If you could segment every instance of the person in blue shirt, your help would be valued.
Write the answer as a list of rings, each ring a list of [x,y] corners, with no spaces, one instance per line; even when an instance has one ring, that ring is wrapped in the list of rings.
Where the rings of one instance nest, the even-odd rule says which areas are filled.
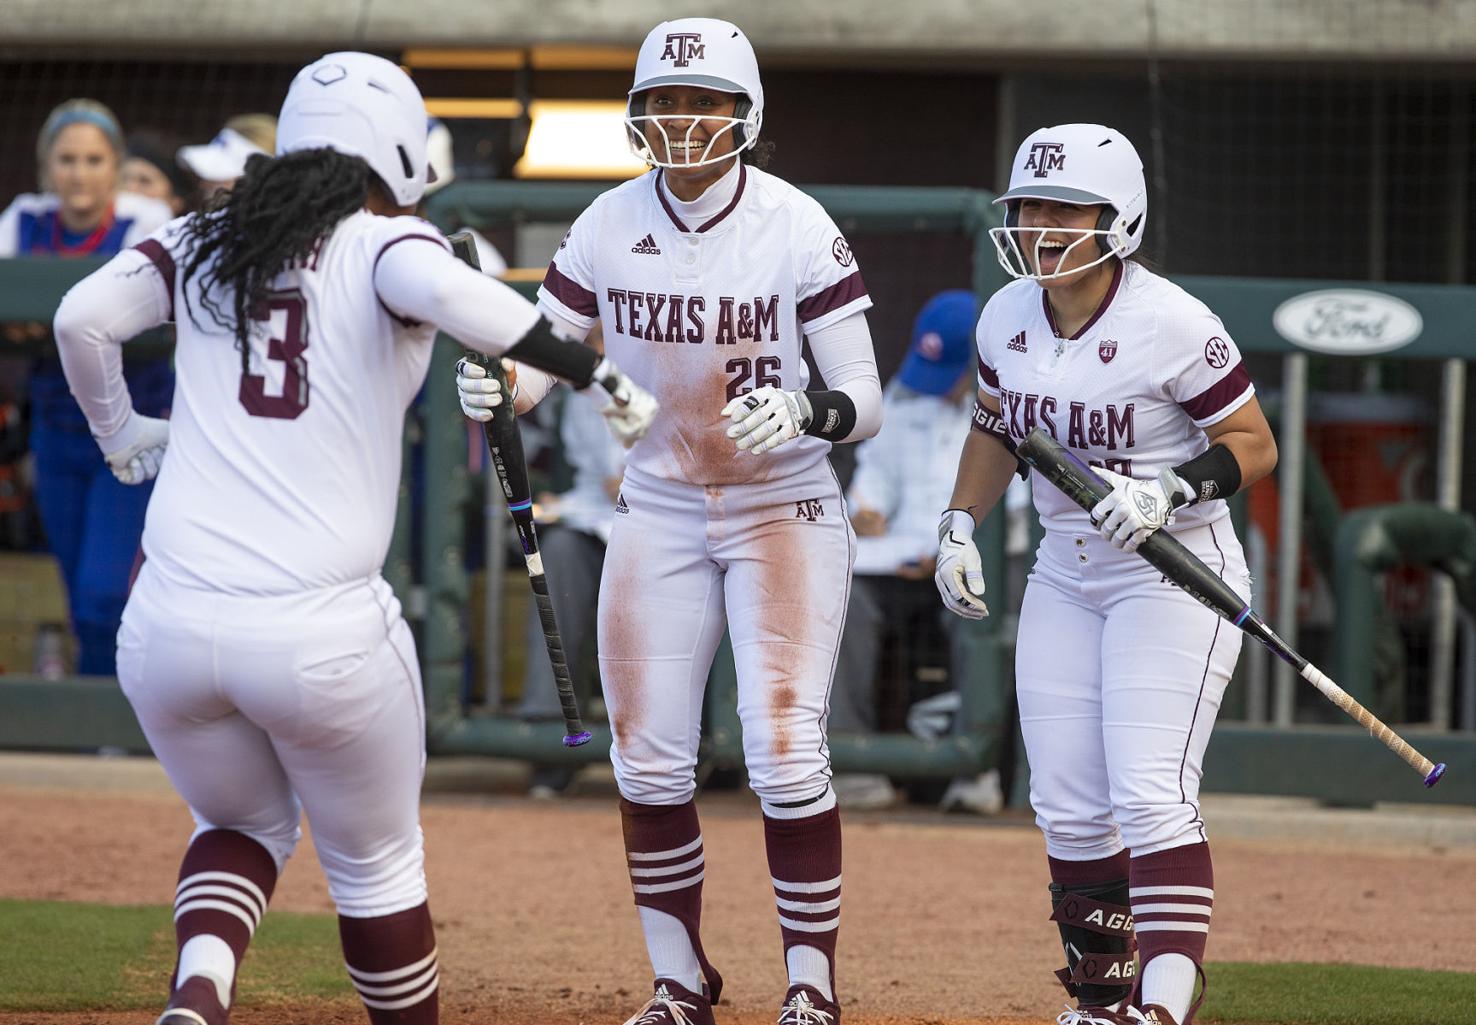
[[[30,445],[35,458],[35,495],[49,547],[60,563],[79,649],[77,670],[86,675],[114,675],[116,634],[134,566],[151,485],[130,488],[115,480],[99,451],[48,342],[29,377]],[[29,256],[59,258],[108,257],[141,241],[172,217],[169,208],[156,200],[118,191],[119,169],[125,141],[117,119],[107,107],[93,100],[72,99],[53,109],[38,135],[37,157],[42,193],[19,195],[0,216],[0,257]],[[172,401],[173,376],[167,359],[130,360],[124,375],[140,413],[163,416]]]

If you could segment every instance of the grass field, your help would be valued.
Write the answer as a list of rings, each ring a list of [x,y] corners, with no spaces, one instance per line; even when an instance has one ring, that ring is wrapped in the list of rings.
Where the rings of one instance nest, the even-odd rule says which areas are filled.
[[[0,950],[5,952],[5,970],[0,975],[0,1011],[56,1011],[156,1009],[161,1001],[162,975],[174,954],[169,908],[161,906],[110,906],[61,902],[0,900]],[[1200,1020],[1248,1025],[1466,1025],[1476,1017],[1476,974],[1367,967],[1354,965],[1215,963],[1208,968],[1213,985]],[[239,1006],[294,1003],[315,1000],[354,1001],[338,954],[336,921],[332,916],[271,912],[256,935],[240,980]]]

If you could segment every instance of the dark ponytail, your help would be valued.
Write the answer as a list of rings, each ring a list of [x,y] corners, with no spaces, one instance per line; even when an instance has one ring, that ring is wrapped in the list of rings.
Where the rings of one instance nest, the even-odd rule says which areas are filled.
[[[252,311],[263,308],[272,280],[292,263],[309,259],[321,240],[343,219],[366,205],[373,175],[364,160],[324,148],[293,152],[276,158],[258,155],[249,158],[245,174],[231,191],[219,194],[185,224],[182,249],[188,253],[183,274],[185,282],[204,267],[200,282],[201,304],[216,324],[233,330],[242,358],[243,373],[249,373],[249,326]]]

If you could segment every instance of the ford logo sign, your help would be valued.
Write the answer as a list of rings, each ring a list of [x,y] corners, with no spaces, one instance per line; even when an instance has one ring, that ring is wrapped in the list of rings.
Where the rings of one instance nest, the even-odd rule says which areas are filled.
[[[1282,337],[1300,347],[1321,353],[1356,356],[1385,352],[1407,345],[1422,333],[1423,321],[1420,312],[1407,302],[1384,293],[1355,289],[1330,289],[1304,293],[1282,303],[1273,313],[1273,326]]]

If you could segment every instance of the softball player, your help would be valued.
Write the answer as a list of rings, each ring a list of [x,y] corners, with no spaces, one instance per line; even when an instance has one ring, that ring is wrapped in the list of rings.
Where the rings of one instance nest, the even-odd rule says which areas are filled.
[[[734,645],[746,766],[761,807],[790,984],[779,1020],[790,1025],[834,1025],[838,1018],[833,965],[840,906],[841,844],[825,731],[828,697],[848,591],[854,544],[842,494],[825,458],[830,444],[871,437],[880,425],[881,393],[864,312],[872,304],[847,242],[818,203],[752,164],[765,106],[755,54],[743,32],[725,21],[693,17],[659,24],[640,47],[626,121],[633,146],[656,170],[601,195],[577,220],[555,254],[539,294],[539,309],[572,336],[583,337],[598,317],[608,352],[661,400],[662,414],[630,453],[600,586],[598,643],[631,881],[656,980],[654,997],[629,1020],[640,1025],[707,1025],[722,984],[699,938],[704,849],[693,799],[704,685],[725,625]],[[800,349],[806,338],[827,387],[812,389]],[[462,402],[475,417],[479,380],[461,375]]]
[[[1146,186],[1140,157],[1121,132],[1081,123],[1040,129],[1025,140],[1014,159],[1004,227],[992,230],[1001,263],[1017,281],[995,293],[977,323],[979,398],[950,507],[942,518],[936,579],[946,606],[969,619],[986,615],[979,555],[970,539],[976,524],[997,502],[1018,465],[1012,447],[1038,424],[1093,466],[1114,488],[1089,517],[1046,481],[1034,481],[1034,501],[1046,530],[1021,608],[1016,663],[1020,715],[1031,769],[1031,800],[1047,844],[1053,911],[1069,964],[1058,975],[1079,1006],[1058,1017],[1061,1025],[1137,1022],[1177,1025],[1192,1019],[1213,900],[1211,858],[1197,800],[1203,752],[1241,644],[1239,634],[1132,553],[1148,535],[1165,527],[1250,601],[1250,578],[1224,500],[1271,471],[1276,448],[1238,351],[1218,318],[1199,301],[1134,261],[1146,220]]]
[[[612,397],[606,416],[613,430],[633,441],[654,416],[654,401],[585,347],[554,339],[530,303],[458,262],[432,226],[408,215],[426,186],[426,111],[414,84],[395,64],[368,54],[335,52],[301,70],[285,98],[276,159],[256,156],[236,188],[196,216],[175,220],[77,285],[57,310],[55,330],[68,381],[113,472],[126,484],[159,477],[144,532],[145,563],[126,607],[118,643],[119,678],[153,750],[197,820],[173,902],[179,956],[162,1025],[224,1025],[231,1003],[237,968],[299,834],[300,808],[307,812],[339,920],[346,966],[374,1025],[424,1025],[437,1020],[438,969],[425,883],[417,803],[424,757],[423,704],[414,646],[397,601],[380,574],[395,511],[404,410],[424,378],[437,324],[484,353],[511,353],[586,386],[595,378]],[[171,319],[176,322],[178,386],[169,422],[136,414],[120,372],[120,342]]]

